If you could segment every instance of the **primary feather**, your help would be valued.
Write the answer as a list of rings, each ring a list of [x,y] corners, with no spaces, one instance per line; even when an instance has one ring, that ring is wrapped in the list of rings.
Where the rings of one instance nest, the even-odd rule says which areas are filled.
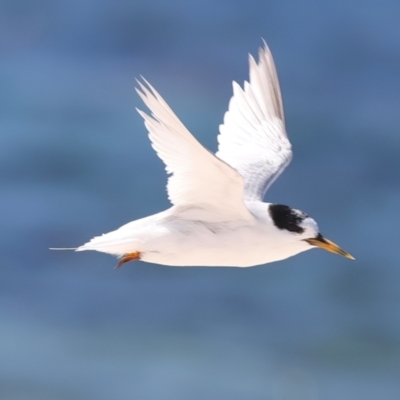
[[[229,108],[224,117],[224,122],[220,127],[220,135],[218,136],[219,148],[216,155],[234,168],[243,176],[245,183],[244,196],[245,200],[261,200],[267,190],[290,162],[292,157],[291,145],[286,134],[281,94],[275,65],[269,48],[264,41],[264,47],[259,50],[259,62],[257,63],[251,55],[249,56],[250,82],[244,82],[244,90],[235,82],[233,82],[233,96],[230,101]]]

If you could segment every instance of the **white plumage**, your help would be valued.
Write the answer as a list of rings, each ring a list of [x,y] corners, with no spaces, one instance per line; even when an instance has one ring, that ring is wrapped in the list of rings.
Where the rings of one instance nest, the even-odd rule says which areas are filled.
[[[292,156],[291,145],[286,134],[281,94],[276,70],[272,56],[264,41],[264,48],[259,51],[259,64],[249,55],[250,75],[250,82],[245,81],[243,90],[237,83],[233,82],[233,96],[230,101],[229,108],[224,117],[224,122],[220,127],[220,135],[218,136],[219,148],[216,155],[237,170],[243,177],[245,181],[245,190],[244,195],[245,199],[261,201],[267,189],[291,161]]]
[[[166,166],[166,170],[169,175],[167,190],[172,207],[165,211],[127,224],[114,231],[95,238],[75,250],[94,250],[120,256],[119,264],[138,259],[149,262],[175,266],[229,266],[246,267],[284,259],[316,246],[352,258],[349,254],[319,234],[316,222],[304,213],[289,207],[262,202],[265,192],[290,162],[292,155],[291,146],[285,130],[283,106],[278,79],[273,59],[266,42],[259,52],[259,62],[249,57],[250,77],[243,89],[233,81],[233,94],[218,137],[219,147],[216,156],[202,146],[186,128],[155,89],[145,80],[138,82],[140,88],[137,92],[152,114],[137,110],[144,120],[153,147]]]

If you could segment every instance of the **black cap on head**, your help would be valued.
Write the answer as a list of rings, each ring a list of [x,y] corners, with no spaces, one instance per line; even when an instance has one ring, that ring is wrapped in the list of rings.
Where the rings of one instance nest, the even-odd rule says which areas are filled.
[[[303,233],[304,229],[300,225],[305,218],[307,218],[307,214],[298,211],[293,209],[288,206],[279,204],[271,204],[269,207],[269,212],[275,226],[279,229],[285,229],[291,232],[299,233]]]

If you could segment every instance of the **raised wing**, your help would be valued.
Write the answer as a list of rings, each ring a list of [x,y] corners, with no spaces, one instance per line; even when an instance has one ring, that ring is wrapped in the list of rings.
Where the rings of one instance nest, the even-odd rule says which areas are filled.
[[[243,178],[237,171],[203,147],[186,128],[159,94],[148,82],[144,80],[145,85],[138,81],[140,88],[137,92],[151,112],[151,116],[139,110],[138,111],[143,118],[153,147],[166,166],[167,173],[171,175],[168,180],[167,188],[168,196],[172,204],[179,206],[195,206],[215,210],[215,214],[223,218],[248,218],[250,215],[244,203],[243,197],[244,185]]]
[[[249,56],[250,82],[245,81],[243,90],[237,83],[233,81],[233,96],[230,101],[229,108],[224,117],[224,122],[220,127],[220,133],[218,137],[219,149],[216,155],[234,168],[241,174],[245,181],[244,198],[248,200],[262,200],[265,193],[270,186],[290,162],[292,157],[291,145],[286,135],[282,101],[278,78],[272,55],[265,41],[264,47],[259,49],[259,59],[258,64],[251,55]]]

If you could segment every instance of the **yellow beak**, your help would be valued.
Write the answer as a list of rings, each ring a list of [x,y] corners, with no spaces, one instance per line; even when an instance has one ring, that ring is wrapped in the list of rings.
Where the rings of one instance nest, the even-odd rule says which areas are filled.
[[[307,239],[305,239],[305,241],[314,246],[316,246],[333,253],[338,254],[350,259],[355,260],[355,258],[350,254],[342,249],[337,245],[331,241],[325,238],[320,234],[315,238]]]

